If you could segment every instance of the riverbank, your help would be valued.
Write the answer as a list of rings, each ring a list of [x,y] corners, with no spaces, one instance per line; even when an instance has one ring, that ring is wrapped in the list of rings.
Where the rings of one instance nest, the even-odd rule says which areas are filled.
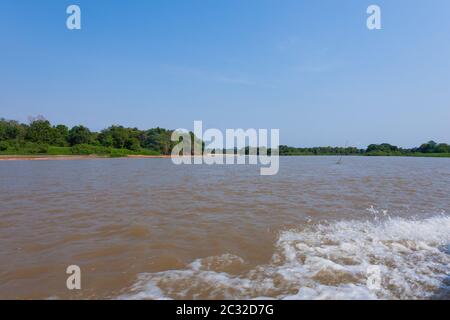
[[[0,155],[0,161],[38,161],[61,160],[83,160],[106,159],[113,159],[114,157],[107,156],[103,155],[31,155],[33,156],[27,155]],[[170,158],[170,156],[164,155],[128,155],[120,158],[128,159],[151,158]]]
[[[172,157],[169,155],[125,155],[118,157],[107,155],[98,155],[94,154],[88,155],[48,155],[42,154],[40,155],[0,155],[0,161],[38,161],[61,160],[82,160],[105,159],[115,159],[119,158],[124,159],[149,159],[168,158]],[[444,153],[446,154],[420,154],[398,155],[327,155],[300,154],[296,155],[295,154],[289,155],[279,155],[282,157],[323,157],[327,156],[344,157],[355,157],[359,156],[364,157],[421,157],[450,158],[450,154]]]
[[[390,153],[382,154],[384,153],[377,154],[363,153],[361,154],[348,154],[344,155],[336,154],[293,154],[279,155],[282,156],[290,156],[294,157],[311,156],[325,156],[348,157],[422,157],[426,158],[430,157],[439,158],[450,158],[450,153],[416,153],[394,154],[388,154]]]

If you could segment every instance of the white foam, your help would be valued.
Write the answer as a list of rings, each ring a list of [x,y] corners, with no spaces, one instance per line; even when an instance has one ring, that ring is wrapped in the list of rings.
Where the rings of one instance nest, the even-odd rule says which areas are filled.
[[[183,270],[172,270],[155,273],[141,274],[138,281],[129,294],[120,297],[127,299],[194,299],[198,298],[215,299],[265,299],[269,298],[282,299],[425,299],[437,294],[441,288],[444,280],[450,276],[450,256],[448,252],[448,246],[450,242],[450,216],[442,215],[420,220],[410,220],[399,218],[388,218],[382,221],[344,221],[307,227],[301,230],[289,230],[281,233],[275,246],[275,252],[270,263],[256,267],[246,273],[234,274],[231,266],[245,263],[241,258],[231,255],[195,260]],[[381,274],[379,287],[372,287],[368,281],[368,270],[376,266]]]

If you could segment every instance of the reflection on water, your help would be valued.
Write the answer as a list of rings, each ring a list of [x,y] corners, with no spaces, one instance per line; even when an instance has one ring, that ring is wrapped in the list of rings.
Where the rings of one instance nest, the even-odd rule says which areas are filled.
[[[339,166],[333,157],[290,157],[281,159],[280,172],[275,176],[260,176],[258,166],[176,166],[168,159],[113,159],[69,161],[21,161],[0,163],[0,298],[287,298],[427,298],[448,293],[445,279],[450,270],[450,256],[444,248],[450,243],[450,220],[446,211],[450,206],[450,159],[347,157]],[[74,263],[82,269],[82,291],[67,291],[65,268]],[[367,268],[374,265],[379,266],[382,274],[381,290],[371,290],[366,286]]]

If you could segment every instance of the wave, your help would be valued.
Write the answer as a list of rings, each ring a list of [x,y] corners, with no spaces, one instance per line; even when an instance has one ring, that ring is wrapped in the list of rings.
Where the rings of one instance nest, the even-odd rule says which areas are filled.
[[[443,214],[425,219],[387,218],[381,221],[345,221],[309,226],[300,230],[290,230],[281,232],[275,246],[275,251],[270,263],[239,273],[245,266],[245,262],[242,258],[229,254],[195,260],[184,269],[140,274],[137,282],[127,294],[118,297],[124,299],[424,299],[449,296],[450,287],[445,285],[450,276],[450,217]]]

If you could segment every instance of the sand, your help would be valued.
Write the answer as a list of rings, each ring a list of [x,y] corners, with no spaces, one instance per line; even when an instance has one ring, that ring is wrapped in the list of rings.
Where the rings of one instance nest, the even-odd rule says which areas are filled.
[[[170,158],[170,156],[164,155],[130,155],[126,157],[118,158],[112,158],[107,156],[95,155],[72,155],[74,156],[66,155],[38,155],[34,156],[26,155],[0,155],[0,161],[38,161],[61,160],[82,160],[105,159],[131,159],[154,158]]]

